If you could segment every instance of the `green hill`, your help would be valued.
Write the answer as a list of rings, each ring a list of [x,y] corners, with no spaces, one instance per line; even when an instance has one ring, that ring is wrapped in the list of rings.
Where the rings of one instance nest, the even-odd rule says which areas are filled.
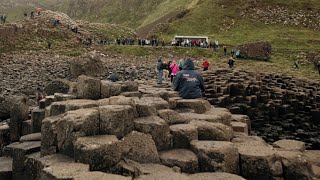
[[[277,67],[279,71],[288,71],[284,67],[291,67],[296,60],[299,59],[300,53],[320,52],[320,1],[318,0],[246,0],[137,0],[44,0],[40,1],[16,0],[9,0],[4,2],[0,2],[0,11],[9,14],[9,20],[12,21],[21,17],[24,11],[30,11],[38,7],[66,12],[71,18],[92,22],[120,24],[119,29],[123,26],[135,29],[139,37],[149,37],[153,36],[163,39],[169,43],[174,35],[203,35],[208,36],[212,40],[219,40],[221,45],[225,45],[229,48],[239,44],[257,41],[269,41],[273,47],[273,56],[271,62],[271,66]],[[310,65],[303,65],[306,75],[309,71],[315,72]],[[214,54],[213,58],[220,55]],[[314,72],[312,76],[318,76]]]

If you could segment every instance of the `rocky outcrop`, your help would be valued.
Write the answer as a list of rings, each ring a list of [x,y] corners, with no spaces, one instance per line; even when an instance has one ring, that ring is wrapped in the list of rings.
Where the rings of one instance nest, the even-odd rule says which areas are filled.
[[[41,134],[32,134],[22,137],[20,142],[11,144],[4,147],[3,155],[13,158],[0,158],[0,178],[12,176],[13,178],[44,179],[48,178],[63,179],[76,179],[98,177],[103,178],[128,179],[193,179],[220,178],[243,179],[239,176],[250,179],[289,179],[295,177],[302,179],[309,179],[315,177],[314,171],[318,165],[317,158],[312,157],[318,152],[305,152],[303,142],[282,141],[275,143],[273,147],[267,144],[261,138],[249,135],[248,129],[235,128],[233,127],[232,122],[240,122],[248,126],[250,120],[245,116],[239,116],[233,117],[227,109],[213,107],[205,99],[185,100],[178,98],[167,98],[175,95],[170,89],[155,87],[154,81],[137,81],[141,95],[134,97],[115,96],[98,100],[70,99],[73,95],[65,95],[65,99],[54,98],[64,96],[56,93],[53,97],[46,97],[45,101],[50,98],[59,101],[39,106],[38,111],[45,108],[47,112],[54,108],[56,113],[46,113],[46,117],[42,122]],[[120,94],[125,90],[135,90],[135,83],[126,83],[120,82],[115,84],[121,87],[125,85],[130,87],[120,88]],[[178,106],[170,108],[168,101],[174,101]],[[85,80],[82,86],[86,86],[91,83]],[[155,112],[148,115],[142,111]],[[148,105],[154,110],[149,111]],[[175,116],[171,120],[171,113]],[[34,121],[34,115],[30,122]],[[4,165],[10,168],[2,168]],[[102,172],[114,173],[107,174]]]
[[[268,42],[252,42],[254,43],[249,43],[237,46],[236,49],[236,50],[240,50],[240,57],[242,58],[249,59],[268,60],[271,58],[272,52],[272,48],[270,43]]]
[[[77,77],[81,75],[93,76],[93,77],[97,76],[101,76],[104,70],[104,66],[102,61],[101,59],[101,55],[95,52],[92,52],[79,57],[73,59],[70,63],[70,67],[71,75],[76,78]]]

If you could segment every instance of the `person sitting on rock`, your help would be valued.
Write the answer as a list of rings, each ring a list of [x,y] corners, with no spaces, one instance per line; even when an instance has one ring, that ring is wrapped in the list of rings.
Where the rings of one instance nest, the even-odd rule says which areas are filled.
[[[189,57],[184,63],[182,70],[183,71],[179,71],[173,81],[173,86],[175,91],[178,91],[180,96],[185,99],[191,99],[202,98],[204,94],[204,90],[205,91],[203,78],[198,71],[195,70],[195,66],[193,62]]]
[[[228,64],[230,68],[233,68],[235,60],[234,62],[234,60],[231,56],[228,61]]]
[[[107,79],[113,82],[119,81],[119,77],[117,73],[111,73],[111,74]]]

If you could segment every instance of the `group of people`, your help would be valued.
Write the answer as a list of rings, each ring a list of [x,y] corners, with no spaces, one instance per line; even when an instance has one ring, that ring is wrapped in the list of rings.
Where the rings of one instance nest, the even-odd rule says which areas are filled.
[[[200,98],[204,96],[204,91],[205,91],[203,78],[199,72],[195,70],[195,66],[193,60],[189,58],[185,60],[181,58],[178,62],[174,61],[168,63],[164,62],[162,62],[162,57],[160,57],[157,64],[156,69],[158,77],[158,84],[162,85],[162,81],[165,77],[165,80],[169,75],[171,80],[173,84],[174,90],[179,92],[179,94],[182,98],[189,99]],[[209,67],[208,63],[205,68]]]
[[[6,21],[7,17],[6,14],[2,14],[4,15],[0,15],[0,24],[4,24],[8,21]]]

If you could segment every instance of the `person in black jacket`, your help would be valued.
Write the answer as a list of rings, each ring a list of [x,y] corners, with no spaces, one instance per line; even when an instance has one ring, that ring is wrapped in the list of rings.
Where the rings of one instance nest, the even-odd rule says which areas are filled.
[[[182,71],[179,71],[174,79],[173,84],[174,90],[179,92],[179,94],[182,98],[187,99],[191,99],[202,98],[204,94],[204,90],[205,91],[203,78],[198,71],[195,70],[195,67],[193,62],[189,57],[185,62],[183,66]]]
[[[162,57],[161,56],[158,60],[158,62],[156,68],[157,73],[158,77],[158,84],[162,84],[163,73],[164,65],[162,61]]]

